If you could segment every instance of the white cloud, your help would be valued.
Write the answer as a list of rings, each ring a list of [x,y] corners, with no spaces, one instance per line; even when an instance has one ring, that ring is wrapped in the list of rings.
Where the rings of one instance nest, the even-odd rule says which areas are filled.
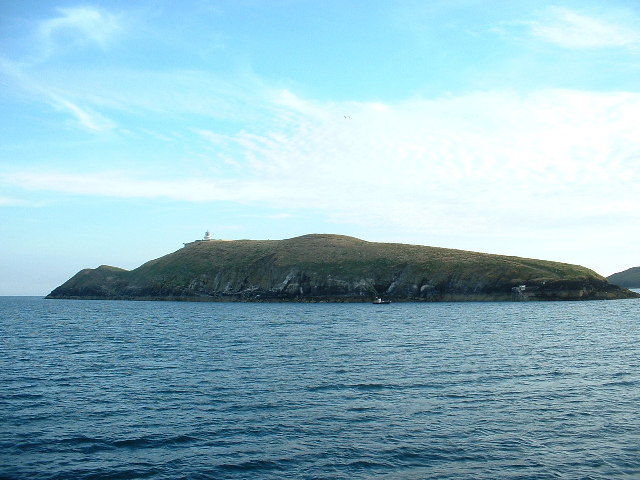
[[[540,21],[529,22],[532,34],[537,37],[547,42],[571,49],[605,47],[640,47],[640,33],[637,26],[633,28],[618,22],[586,15],[577,12],[563,7],[549,7]]]
[[[253,189],[250,181],[240,185],[225,181],[216,181],[212,179],[202,179],[192,178],[168,180],[141,178],[131,174],[114,172],[74,173],[62,173],[54,171],[24,171],[20,172],[0,174],[0,180],[30,191],[46,191],[61,192],[66,194],[100,196],[124,198],[166,198],[174,200],[195,202],[223,200],[236,201],[242,200],[257,201],[269,195],[264,191],[259,187]]]
[[[52,86],[45,82],[40,81],[37,77],[24,72],[23,68],[5,59],[0,58],[0,71],[9,77],[17,85],[23,90],[30,93],[35,97],[43,101],[51,107],[58,111],[69,113],[78,123],[82,128],[97,132],[110,130],[116,127],[115,123],[103,115],[95,111],[90,107],[81,106],[77,101],[74,101],[68,98],[73,96],[73,92],[59,87]]]
[[[287,94],[286,105],[272,106],[287,113],[274,124],[222,135],[208,130],[195,130],[204,148],[213,145],[223,161],[234,166],[226,174],[207,175],[203,165],[201,177],[162,178],[158,167],[154,178],[129,173],[32,171],[4,172],[4,182],[24,189],[116,197],[165,198],[188,202],[225,201],[264,205],[293,212],[311,209],[323,213],[332,221],[372,226],[384,221],[389,229],[461,235],[509,235],[533,238],[564,230],[597,229],[611,214],[621,218],[633,229],[640,219],[636,206],[640,193],[640,94],[546,90],[523,96],[504,92],[488,92],[431,100],[417,100],[391,104],[349,102],[344,104],[313,102]],[[344,119],[343,112],[349,111],[351,119]]]
[[[115,124],[104,116],[92,111],[91,109],[83,108],[64,98],[58,95],[49,93],[50,101],[53,107],[63,111],[70,112],[76,119],[82,127],[92,131],[99,132],[109,130],[115,127]]]
[[[221,145],[229,141],[230,139],[228,135],[223,135],[212,131],[201,129],[195,129],[194,132],[206,139],[210,142],[215,145]]]
[[[48,54],[62,44],[68,43],[69,41],[83,45],[88,44],[94,44],[103,49],[107,48],[114,36],[121,28],[118,16],[103,10],[87,6],[71,8],[58,8],[60,16],[42,22],[39,27],[39,34]]]
[[[176,118],[181,118],[177,128],[183,128],[185,115],[227,120],[239,124],[255,123],[265,121],[286,125],[293,119],[288,116],[294,110],[274,102],[270,96],[271,89],[250,75],[241,75],[231,78],[202,71],[178,70],[167,72],[114,68],[77,69],[27,68],[0,58],[0,69],[13,80],[16,86],[43,99],[50,104],[52,99],[63,98],[92,116],[97,117],[94,123],[102,124],[116,123],[111,119],[122,115],[138,124],[143,117],[146,130],[153,130],[157,134],[163,134],[159,129],[146,126],[161,118],[176,125]],[[207,131],[202,128],[195,128],[191,131]],[[70,107],[69,112],[78,118]]]

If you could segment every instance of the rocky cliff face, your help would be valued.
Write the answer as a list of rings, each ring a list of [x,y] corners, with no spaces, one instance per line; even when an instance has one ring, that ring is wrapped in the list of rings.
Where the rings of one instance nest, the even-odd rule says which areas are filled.
[[[48,298],[160,299],[268,301],[369,301],[377,295],[396,301],[517,300],[600,299],[630,298],[638,294],[610,284],[595,272],[579,266],[543,261],[413,245],[374,243],[337,235],[307,235],[292,239],[277,241],[255,241],[247,240],[198,242],[130,271],[105,266],[81,271],[50,294]]]

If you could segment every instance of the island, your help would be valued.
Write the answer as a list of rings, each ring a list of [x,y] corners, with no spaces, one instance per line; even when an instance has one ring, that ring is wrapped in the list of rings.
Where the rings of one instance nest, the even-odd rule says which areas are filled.
[[[640,295],[625,288],[611,284],[603,277],[585,267],[557,262],[409,244],[369,242],[353,237],[330,234],[311,234],[283,240],[216,240],[207,232],[204,239],[186,243],[183,248],[130,270],[104,265],[94,269],[84,269],[49,294],[48,299],[91,299],[225,301],[370,302],[377,297],[390,301],[528,301],[557,300],[595,300],[635,298]]]

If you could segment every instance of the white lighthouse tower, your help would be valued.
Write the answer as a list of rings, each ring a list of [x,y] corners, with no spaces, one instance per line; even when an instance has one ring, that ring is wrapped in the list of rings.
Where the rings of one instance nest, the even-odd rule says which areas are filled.
[[[191,242],[184,243],[185,247],[203,242],[207,242],[212,241],[214,240],[209,230],[208,229],[205,233],[205,234],[203,239],[199,239]]]

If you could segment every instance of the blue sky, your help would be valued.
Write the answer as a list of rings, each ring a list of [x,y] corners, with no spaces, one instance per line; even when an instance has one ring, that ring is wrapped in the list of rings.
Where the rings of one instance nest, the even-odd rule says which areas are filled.
[[[122,1],[84,2],[9,0],[0,4],[0,294],[46,294],[81,269],[106,264],[130,268],[173,251],[210,229],[216,238],[282,239],[309,233],[338,233],[370,240],[420,244],[577,263],[608,275],[640,264],[640,5],[635,1],[604,1],[348,0]]]

